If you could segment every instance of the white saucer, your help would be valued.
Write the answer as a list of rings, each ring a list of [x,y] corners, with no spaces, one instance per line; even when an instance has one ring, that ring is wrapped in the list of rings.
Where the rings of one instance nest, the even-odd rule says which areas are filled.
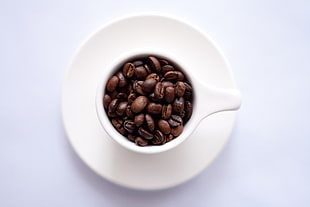
[[[101,75],[106,66],[121,53],[125,52],[134,48],[153,48],[164,49],[177,56],[183,58],[188,64],[188,68],[192,68],[192,73],[196,73],[203,80],[210,85],[225,88],[236,88],[226,60],[210,38],[188,23],[171,16],[155,13],[147,13],[128,16],[112,22],[104,26],[88,38],[77,51],[64,81],[62,99],[62,111],[64,124],[69,139],[73,147],[82,160],[92,169],[101,176],[117,184],[131,188],[146,190],[168,188],[182,183],[194,177],[210,164],[219,153],[229,138],[235,118],[235,112],[224,112],[212,115],[202,121],[194,133],[184,142],[172,150],[159,154],[148,155],[138,154],[127,150],[117,144],[109,137],[101,126],[96,114],[95,99],[97,85]]]

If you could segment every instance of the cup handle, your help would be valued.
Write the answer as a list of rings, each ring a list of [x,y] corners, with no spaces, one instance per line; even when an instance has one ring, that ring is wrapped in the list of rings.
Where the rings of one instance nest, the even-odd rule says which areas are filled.
[[[196,97],[197,105],[197,111],[199,111],[198,116],[198,120],[200,121],[210,115],[218,112],[225,111],[232,111],[237,110],[240,108],[241,104],[241,96],[240,92],[236,89],[231,89],[219,88],[208,86],[204,83],[200,81],[200,87],[196,88],[198,89],[197,93],[195,93],[200,95]]]

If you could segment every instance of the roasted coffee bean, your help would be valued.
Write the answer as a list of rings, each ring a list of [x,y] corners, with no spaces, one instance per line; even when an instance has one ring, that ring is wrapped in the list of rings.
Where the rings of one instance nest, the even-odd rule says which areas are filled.
[[[155,86],[157,83],[157,81],[155,79],[151,78],[152,79],[148,79],[144,81],[142,87],[143,91],[147,92],[148,93],[152,92],[153,91]]]
[[[127,136],[128,133],[127,130],[124,129],[124,127],[120,127],[122,128],[118,128],[117,131],[124,136]]]
[[[123,115],[125,112],[127,108],[128,102],[123,102],[119,103],[116,110],[116,114],[119,116],[123,116]]]
[[[162,110],[162,118],[165,119],[169,119],[172,113],[172,105],[170,104],[166,105],[163,105]]]
[[[184,83],[186,90],[187,91],[188,91],[192,92],[192,88],[190,84],[186,82],[184,82]]]
[[[135,93],[130,93],[128,97],[128,104],[130,104],[137,98],[137,94]]]
[[[144,96],[140,96],[136,98],[131,105],[131,109],[134,113],[138,113],[140,112],[147,106],[148,102],[148,98]]]
[[[138,130],[139,135],[140,135],[144,138],[149,140],[153,138],[153,134],[144,129],[145,128],[140,127]]]
[[[124,125],[124,129],[128,131],[130,133],[134,133],[136,129],[136,126],[134,121],[126,120],[123,125]]]
[[[117,99],[122,100],[127,100],[127,98],[128,98],[126,93],[120,92],[122,93],[118,93],[116,96]]]
[[[154,131],[155,127],[155,123],[153,117],[151,115],[147,114],[145,116],[145,120],[150,131]]]
[[[122,88],[123,87],[127,85],[127,80],[121,71],[120,71],[116,73],[116,75],[119,79],[118,87]]]
[[[133,62],[134,66],[136,67],[144,64],[144,62],[140,60],[137,60]]]
[[[114,112],[116,109],[118,105],[119,101],[119,99],[113,99],[109,105],[108,107],[108,111],[110,112]]]
[[[179,125],[183,125],[183,120],[180,116],[176,115],[172,115],[171,118],[173,120],[179,123]]]
[[[171,134],[176,137],[180,135],[183,131],[183,125],[180,125],[175,128],[172,128],[171,130]]]
[[[119,78],[116,76],[112,76],[108,81],[106,87],[107,91],[111,92],[115,90],[117,87],[119,83]]]
[[[112,99],[111,98],[108,94],[105,94],[103,100],[103,104],[105,109],[107,110],[108,107],[111,102]]]
[[[152,68],[152,70],[156,72],[156,73],[160,73],[161,71],[161,66],[159,61],[156,57],[152,56],[149,56],[147,59],[147,60]]]
[[[181,124],[172,119],[169,119],[168,122],[171,127],[176,127],[180,125]]]
[[[159,102],[161,100],[157,98],[154,93],[152,93],[148,96],[151,101],[155,102]]]
[[[169,142],[174,139],[174,136],[171,134],[170,134],[166,136],[166,142]]]
[[[162,86],[165,88],[170,87],[168,86],[173,87],[174,87],[174,84],[172,82],[168,81],[162,81]]]
[[[184,95],[186,88],[184,82],[180,81],[177,81],[175,85],[175,92],[176,96],[179,96],[180,97]]]
[[[123,123],[123,120],[120,118],[113,118],[112,120],[111,118],[112,125],[117,129],[121,128]]]
[[[175,99],[173,103],[173,111],[175,112],[179,112],[184,110],[185,101],[183,97],[179,97]]]
[[[137,127],[139,127],[143,125],[145,119],[145,115],[141,113],[141,114],[136,115],[134,119],[134,122]]]
[[[148,141],[140,137],[136,137],[135,139],[135,143],[139,146],[147,146],[148,145]]]
[[[144,81],[135,81],[133,85],[134,91],[141,95],[146,95],[146,94],[143,90],[143,85]]]
[[[164,97],[166,102],[168,103],[172,103],[175,97],[175,89],[173,87],[169,86],[170,87],[165,88],[165,95]]]
[[[171,129],[169,124],[166,120],[160,119],[162,120],[159,120],[157,124],[160,130],[165,134],[169,134],[171,131]]]
[[[144,64],[144,67],[148,73],[152,73],[152,71],[148,64]]]
[[[173,66],[169,65],[164,65],[162,68],[162,73],[164,74],[170,71],[174,71],[175,69]]]
[[[161,82],[158,82],[155,87],[154,92],[156,98],[158,99],[162,99],[164,96],[164,87],[163,87]]]
[[[133,141],[131,142],[135,142],[135,140],[136,136],[131,134],[128,134],[127,136],[128,140]]]
[[[147,112],[150,114],[154,114],[152,115],[159,114],[160,114],[162,110],[162,104],[158,103],[150,102],[152,103],[149,103],[147,107]]]
[[[128,86],[127,87],[127,93],[129,94],[134,92],[133,88],[132,83],[129,82]]]
[[[144,66],[139,66],[135,68],[135,77],[139,80],[141,80],[145,79],[148,73]]]
[[[182,72],[178,71],[167,71],[169,72],[165,73],[164,78],[167,80],[175,81],[178,80],[184,80],[184,74]]]
[[[131,105],[128,105],[126,110],[126,114],[128,118],[133,119],[134,118],[134,114],[131,109]]]
[[[186,101],[185,104],[185,119],[187,120],[191,117],[192,113],[192,103],[190,101]]]
[[[108,113],[107,111],[108,117],[113,118],[119,116],[115,113],[117,112],[112,112],[108,111]]]
[[[116,90],[109,93],[109,94],[112,100],[116,98],[117,98],[118,92]]]
[[[152,73],[148,75],[145,80],[152,79],[154,79],[158,82],[160,79],[159,75],[155,73]]]
[[[135,68],[134,64],[130,63],[126,63],[123,67],[123,72],[124,76],[128,78],[132,78],[135,72]]]
[[[169,64],[169,62],[167,60],[163,59],[159,59],[159,61],[162,67],[163,66]]]
[[[154,134],[154,138],[151,140],[152,144],[157,145],[161,144],[163,143],[165,139],[165,135],[159,130],[155,130]]]

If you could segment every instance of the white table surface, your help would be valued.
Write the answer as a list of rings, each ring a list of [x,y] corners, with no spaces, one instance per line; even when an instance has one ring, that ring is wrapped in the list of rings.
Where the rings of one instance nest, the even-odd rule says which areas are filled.
[[[310,1],[282,1],[278,0],[232,1],[160,1],[68,1],[56,0],[38,1],[0,1],[0,95],[0,207],[67,206],[209,206],[215,207],[224,206],[310,206],[310,80]],[[67,141],[61,120],[60,99],[62,80],[73,53],[84,39],[99,26],[116,17],[138,11],[162,11],[179,16],[191,22],[210,34],[215,39],[230,61],[237,84],[243,95],[243,104],[238,116],[231,139],[221,154],[209,168],[192,180],[175,188],[159,191],[146,192],[132,190],[117,186],[96,175],[79,159]]]

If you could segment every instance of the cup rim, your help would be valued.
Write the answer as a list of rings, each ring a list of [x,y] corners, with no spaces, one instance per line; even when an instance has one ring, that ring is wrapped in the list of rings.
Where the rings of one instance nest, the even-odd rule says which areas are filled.
[[[100,76],[103,77],[99,80],[96,93],[96,101],[95,99],[97,116],[102,127],[107,133],[111,139],[125,148],[132,151],[145,154],[154,154],[170,150],[174,148],[186,140],[198,125],[197,121],[200,121],[196,115],[196,105],[195,96],[196,98],[195,90],[196,86],[193,75],[189,74],[189,73],[186,69],[186,64],[177,57],[166,51],[156,49],[144,48],[137,48],[122,53],[118,57],[111,61],[106,70],[103,71],[104,75]],[[187,122],[184,126],[183,132],[176,138],[162,145],[152,145],[141,147],[130,141],[122,135],[114,128],[105,111],[102,102],[105,90],[106,83],[110,76],[118,69],[123,65],[126,60],[149,55],[155,55],[155,56],[167,59],[172,62],[182,70],[190,81],[192,85],[194,93],[193,100],[193,110],[191,118]]]

